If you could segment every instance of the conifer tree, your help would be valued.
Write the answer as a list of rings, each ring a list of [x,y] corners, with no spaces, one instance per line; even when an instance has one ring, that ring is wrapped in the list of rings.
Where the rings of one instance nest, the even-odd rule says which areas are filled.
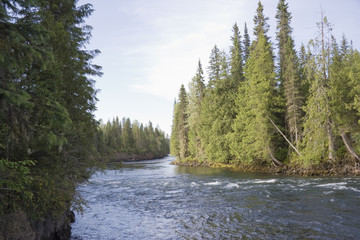
[[[244,59],[244,64],[246,63],[248,58],[250,54],[250,49],[251,43],[246,22],[245,21],[244,34],[244,38],[243,43],[244,49],[243,53],[244,52],[243,56],[244,54],[243,61]]]
[[[331,53],[330,38],[331,27],[326,18],[324,16],[319,24],[318,22],[319,32],[319,36],[314,40],[309,43],[314,54],[309,58],[307,66],[309,70],[307,76],[310,83],[310,91],[308,100],[305,109],[306,115],[304,125],[304,138],[303,142],[304,146],[303,155],[301,159],[304,165],[309,166],[318,164],[323,160],[328,160],[333,161],[335,158],[335,144],[333,131],[334,131],[331,108],[329,100],[329,71],[330,63],[329,61]]]
[[[291,35],[293,29],[290,27],[291,15],[288,11],[288,5],[284,0],[280,0],[277,7],[277,12],[276,16],[277,20],[277,34],[279,57],[279,72],[280,89],[284,94],[286,105],[286,110],[285,115],[287,128],[289,132],[291,141],[294,145],[298,146],[301,134],[301,129],[302,105],[301,85],[298,73],[298,65],[296,53],[294,47],[294,42]]]
[[[358,88],[359,82],[351,81],[350,75],[353,62],[353,55],[349,48],[345,36],[343,36],[341,47],[339,47],[334,37],[332,37],[331,56],[331,63],[329,71],[329,88],[328,93],[334,128],[334,135],[340,136],[345,147],[350,156],[360,163],[360,158],[352,146],[354,145],[353,136],[360,132],[360,126],[358,123],[359,117],[357,114],[356,110],[351,108],[354,101],[354,90]],[[353,89],[353,91],[349,91],[349,89]],[[344,155],[339,157],[344,158]],[[339,146],[339,143],[335,144]]]
[[[305,44],[304,46],[303,42],[300,48],[298,59],[298,64],[299,76],[301,84],[301,89],[300,87],[301,92],[301,96],[303,96],[303,105],[306,101],[307,103],[307,99],[309,91],[309,81],[307,81],[308,77],[307,76],[307,69],[306,67],[308,59],[309,58],[311,54],[310,51],[306,51]],[[304,112],[302,110],[302,116],[304,116]]]
[[[207,160],[228,163],[231,159],[229,148],[229,138],[228,134],[230,134],[232,130],[231,126],[235,112],[234,96],[233,91],[237,91],[237,89],[234,85],[239,83],[231,79],[229,63],[227,56],[224,52],[220,52],[218,61],[216,61],[218,65],[215,69],[219,69],[219,75],[209,72],[209,75],[217,76],[216,80],[214,77],[212,85],[206,89],[204,101],[202,107],[201,119],[202,123],[201,132],[201,138],[203,142]]]
[[[129,118],[126,118],[126,119],[123,124],[122,139],[121,137],[122,143],[122,147],[124,152],[127,153],[133,153],[134,149],[134,139],[132,131],[132,126],[131,122]]]
[[[266,22],[270,19],[267,17],[265,17],[263,13],[264,9],[262,4],[260,0],[258,3],[257,11],[256,9],[256,15],[255,15],[253,20],[255,25],[254,28],[253,33],[256,38],[257,38],[256,41],[258,41],[259,36],[263,35],[265,38],[266,42],[269,42],[269,38],[270,39],[267,35],[267,33],[269,30],[270,25]]]
[[[188,119],[187,109],[188,105],[188,100],[186,91],[184,85],[181,85],[180,91],[179,94],[179,100],[177,112],[178,110],[178,125],[179,151],[179,155],[180,159],[183,159],[189,156],[188,145],[188,127],[187,123]]]
[[[271,160],[279,165],[279,161],[274,156],[275,147],[274,138],[274,129],[269,120],[274,118],[273,116],[275,112],[273,108],[275,99],[274,93],[274,89],[276,85],[273,57],[272,52],[271,45],[266,34],[268,30],[267,19],[263,14],[263,8],[261,2],[258,3],[257,14],[254,19],[255,26],[254,31],[257,40],[253,42],[252,49],[245,68],[245,80],[239,89],[237,104],[239,111],[233,126],[234,131],[232,144],[231,148],[233,153],[239,161],[254,164],[262,164],[264,161],[269,163]]]
[[[208,78],[209,76],[208,87],[210,88],[214,87],[216,80],[220,78],[221,66],[220,64],[221,60],[220,51],[216,45],[215,45],[211,52],[209,64],[208,69]]]
[[[223,71],[222,69],[225,65],[221,63],[224,59],[223,53],[215,45],[211,52],[209,61],[208,72],[209,80],[204,92],[204,98],[202,102],[201,111],[201,128],[199,133],[205,153],[206,159],[210,161],[215,160],[215,157],[210,153],[214,152],[218,149],[211,145],[216,143],[211,139],[218,135],[218,133],[214,133],[213,129],[215,120],[219,109],[219,100],[216,93],[216,86],[220,80]]]
[[[189,154],[193,157],[200,158],[204,158],[203,153],[201,141],[199,133],[200,129],[201,120],[200,115],[201,117],[201,106],[204,95],[205,86],[203,73],[202,66],[199,59],[196,75],[192,79],[189,85],[189,89],[188,98],[189,102],[187,110],[188,116],[189,138]]]
[[[97,125],[93,115],[97,99],[93,81],[89,78],[95,75],[101,75],[99,66],[92,65],[91,61],[99,51],[86,51],[84,47],[90,36],[90,27],[84,25],[84,19],[92,13],[91,5],[76,6],[76,0],[57,1],[41,1],[9,1],[1,2],[0,6],[1,30],[1,45],[5,44],[0,53],[0,79],[1,88],[0,93],[1,139],[7,139],[7,144],[0,143],[1,148],[0,161],[4,158],[16,164],[23,161],[33,163],[32,168],[27,172],[31,174],[31,181],[27,181],[23,191],[29,198],[16,197],[20,208],[30,214],[40,218],[51,215],[56,215],[70,206],[75,190],[76,182],[82,180],[91,170],[95,164],[94,159],[90,155],[94,154],[94,141]],[[21,185],[22,177],[15,180]]]
[[[231,81],[230,88],[234,88],[237,89],[241,80],[243,80],[243,65],[242,56],[243,54],[241,42],[241,37],[239,29],[236,23],[235,23],[233,27],[233,36],[231,36],[232,45],[230,47],[230,65]]]
[[[137,153],[142,153],[145,146],[143,135],[143,128],[137,120],[134,120],[132,124],[132,134],[134,139],[135,147]]]
[[[173,156],[179,157],[180,151],[179,145],[180,147],[179,140],[179,106],[176,100],[176,98],[174,102],[173,112],[172,129],[170,141],[170,154]]]

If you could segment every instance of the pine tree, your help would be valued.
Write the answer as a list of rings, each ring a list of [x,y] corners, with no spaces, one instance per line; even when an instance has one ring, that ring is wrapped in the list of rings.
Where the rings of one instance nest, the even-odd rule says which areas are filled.
[[[324,16],[319,24],[318,22],[319,31],[319,35],[315,40],[310,42],[314,54],[309,58],[307,66],[309,70],[307,76],[310,83],[310,94],[305,109],[306,115],[304,125],[304,138],[303,142],[304,146],[303,155],[301,159],[304,165],[309,166],[318,164],[323,160],[335,160],[335,146],[333,133],[334,129],[330,104],[329,99],[329,70],[331,49],[329,35],[331,31],[331,27],[326,18]]]
[[[355,110],[357,113],[357,117],[358,115],[357,121],[358,125],[351,125],[357,130],[360,125],[360,70],[360,52],[351,48],[349,53],[350,57],[348,61],[349,61],[349,68],[348,75],[350,79],[350,84],[352,87],[350,93],[349,93],[352,98],[352,103],[348,105],[348,109],[351,110]],[[351,142],[355,143],[353,147],[355,152],[359,157],[360,149],[360,131],[359,130],[351,132],[353,141]],[[357,165],[359,165],[360,163],[359,159],[357,159]]]
[[[301,85],[298,73],[298,66],[296,53],[294,49],[294,41],[291,36],[292,30],[290,26],[291,19],[291,15],[288,11],[288,5],[284,0],[280,0],[277,7],[277,35],[279,54],[279,72],[280,90],[284,92],[286,103],[286,113],[285,115],[287,128],[290,134],[290,138],[292,143],[298,146],[301,134],[301,129],[302,105]]]
[[[31,179],[26,180],[22,177],[16,178],[17,184],[25,184],[16,198],[19,202],[13,201],[11,203],[34,217],[42,218],[46,216],[62,213],[69,207],[74,196],[76,183],[88,175],[95,164],[94,157],[90,157],[95,151],[94,139],[98,127],[93,115],[97,99],[93,81],[90,77],[101,74],[100,67],[90,64],[92,60],[98,52],[83,50],[90,37],[90,27],[84,25],[84,19],[92,13],[91,5],[76,6],[76,0],[56,1],[42,1],[9,1],[1,2],[0,7],[1,28],[0,77],[1,88],[0,93],[1,139],[7,139],[6,144],[0,143],[1,153],[0,159],[27,166],[31,162],[32,168],[26,170],[27,174],[31,173]],[[24,168],[13,176],[18,176]],[[10,212],[13,207],[6,207]]]
[[[187,110],[188,117],[189,139],[189,152],[190,156],[198,158],[204,158],[204,155],[201,142],[200,135],[199,135],[201,120],[200,118],[201,114],[201,106],[204,95],[205,86],[203,73],[202,66],[199,59],[196,75],[192,79],[189,85],[189,89],[188,98],[189,102]]]
[[[210,57],[208,69],[209,80],[204,92],[204,98],[202,102],[201,111],[201,123],[200,132],[199,132],[203,148],[204,148],[205,156],[208,161],[212,161],[217,160],[213,153],[217,154],[217,147],[213,145],[219,143],[212,139],[220,135],[218,132],[214,131],[215,126],[214,122],[218,115],[219,110],[219,103],[220,101],[217,97],[217,92],[216,88],[224,72],[223,67],[224,69],[225,64],[222,64],[224,57],[216,45],[215,45],[211,52]]]
[[[220,64],[221,60],[220,51],[216,45],[215,45],[211,52],[209,64],[208,69],[208,78],[209,76],[208,87],[210,88],[214,87],[216,80],[220,78],[220,74],[221,68]]]
[[[188,145],[188,127],[187,123],[188,117],[187,111],[188,103],[187,94],[184,85],[181,85],[179,95],[178,112],[179,110],[178,120],[178,124],[179,128],[178,132],[179,144],[179,155],[180,159],[183,159],[189,156]]]
[[[350,78],[349,72],[351,72],[353,57],[348,46],[346,38],[343,36],[342,44],[340,49],[334,37],[332,37],[331,56],[331,63],[329,71],[329,88],[328,92],[329,98],[329,103],[331,110],[334,129],[334,135],[340,135],[343,143],[348,153],[358,162],[360,162],[360,158],[352,146],[354,142],[351,137],[356,135],[356,133],[360,132],[360,126],[358,123],[359,117],[354,109],[351,108],[354,100],[352,91],[348,89],[356,89],[360,82],[354,84],[354,83]],[[339,146],[339,143],[335,144]]]
[[[269,30],[270,25],[266,22],[270,19],[269,18],[264,16],[263,11],[264,9],[262,4],[260,0],[258,3],[258,6],[256,11],[256,15],[255,15],[253,20],[255,26],[253,32],[254,36],[257,38],[256,41],[258,41],[259,36],[264,36],[267,43],[268,42],[270,38],[266,35]]]
[[[209,72],[209,75],[218,76],[212,80],[212,85],[207,88],[205,92],[205,96],[202,107],[201,120],[201,130],[200,132],[204,147],[207,160],[227,163],[231,160],[231,157],[229,147],[229,138],[228,134],[230,134],[232,130],[231,126],[235,112],[234,96],[233,91],[237,91],[237,88],[233,86],[240,83],[231,80],[228,58],[224,52],[220,52],[217,61],[216,60],[217,66],[212,68],[220,71],[218,75],[213,72]],[[212,54],[209,60],[212,60]]]
[[[243,61],[244,59],[244,64],[246,63],[248,58],[250,54],[250,48],[251,44],[250,37],[248,33],[248,30],[247,25],[245,22],[244,33],[244,38],[243,42],[244,50],[244,54]]]
[[[303,43],[300,48],[298,59],[298,64],[299,76],[301,84],[301,89],[300,87],[301,95],[302,97],[303,95],[303,103],[307,102],[307,99],[309,91],[309,81],[307,81],[308,77],[307,76],[307,70],[306,65],[308,61],[308,60],[311,55],[310,51],[307,52]],[[302,116],[304,116],[304,112],[302,110]]]
[[[180,150],[179,145],[180,147],[179,138],[179,106],[176,100],[174,102],[173,112],[172,129],[170,141],[170,154],[173,156],[179,157],[180,153]]]
[[[231,80],[232,86],[230,87],[234,87],[236,90],[239,86],[239,82],[243,80],[243,64],[242,57],[243,53],[241,43],[241,36],[237,24],[235,23],[233,27],[233,35],[231,38],[232,44],[230,47],[230,52],[231,56],[230,59],[230,66]]]
[[[123,152],[128,153],[133,153],[134,149],[134,139],[132,131],[132,126],[131,122],[129,118],[126,118],[126,119],[123,124],[123,126],[122,139],[121,137],[122,142]]]
[[[269,119],[273,119],[274,110],[273,107],[275,99],[274,93],[274,89],[276,85],[273,58],[270,42],[268,40],[269,38],[265,35],[268,30],[266,19],[263,14],[263,8],[260,1],[254,21],[255,25],[254,32],[257,40],[253,44],[245,69],[245,80],[239,89],[237,104],[239,111],[236,119],[233,125],[234,134],[231,148],[232,152],[237,158],[241,162],[249,164],[261,164],[264,162],[271,162],[271,158],[274,162],[279,163],[274,157],[275,145],[273,136],[275,133]]]
[[[132,132],[134,140],[135,145],[136,153],[143,153],[145,143],[144,145],[143,130],[143,128],[137,120],[134,120],[132,124]]]

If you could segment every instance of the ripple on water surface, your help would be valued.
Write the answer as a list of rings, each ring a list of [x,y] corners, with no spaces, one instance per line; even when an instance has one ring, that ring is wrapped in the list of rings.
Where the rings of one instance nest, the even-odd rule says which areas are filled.
[[[76,221],[72,226],[72,239],[244,239],[248,238],[265,239],[357,239],[360,234],[360,178],[311,178],[279,177],[263,174],[236,173],[228,170],[218,169],[189,168],[169,165],[171,158],[166,159],[124,164],[122,170],[111,170],[104,174],[95,174],[89,181],[78,188],[79,193],[89,202],[83,215],[77,214]]]

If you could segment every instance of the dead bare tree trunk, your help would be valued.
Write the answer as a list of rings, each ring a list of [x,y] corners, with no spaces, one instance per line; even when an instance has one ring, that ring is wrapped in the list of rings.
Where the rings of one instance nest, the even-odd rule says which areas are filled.
[[[333,134],[332,130],[331,121],[332,120],[328,120],[327,127],[328,138],[329,144],[328,143],[329,156],[328,156],[331,161],[334,161],[335,159],[335,150]]]
[[[283,137],[290,145],[296,152],[300,157],[301,155],[300,153],[296,148],[287,138],[282,132],[271,119],[269,116],[268,118],[273,125],[276,129]]]
[[[272,159],[272,162],[275,167],[282,166],[283,166],[285,165],[274,157],[272,152],[270,149],[270,155]]]
[[[360,163],[360,159],[358,155],[356,153],[351,146],[351,145],[346,135],[347,134],[343,132],[340,134],[348,152],[354,157],[356,162],[359,163]]]

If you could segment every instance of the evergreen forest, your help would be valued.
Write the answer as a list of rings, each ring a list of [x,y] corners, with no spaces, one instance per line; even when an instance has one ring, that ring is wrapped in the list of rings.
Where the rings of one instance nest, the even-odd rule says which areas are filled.
[[[145,126],[135,121],[131,124],[130,119],[123,119],[121,124],[117,117],[112,123],[102,124],[94,118],[97,100],[93,77],[102,75],[101,67],[92,63],[93,59],[99,54],[99,50],[90,50],[86,48],[91,36],[91,26],[86,25],[85,20],[93,11],[91,4],[77,6],[77,0],[6,0],[0,2],[0,236],[3,224],[3,215],[15,213],[24,213],[34,223],[50,218],[56,218],[71,209],[82,209],[83,202],[76,192],[77,184],[89,178],[92,173],[103,166],[106,158],[118,153],[149,154],[153,156],[163,156],[169,153],[169,141],[162,130],[153,127],[151,122]]]
[[[127,159],[129,155],[134,157],[132,158],[146,159],[161,158],[169,154],[169,139],[164,132],[157,127],[154,128],[151,121],[146,125],[140,123],[136,120],[132,122],[129,118],[123,118],[121,122],[118,117],[117,117],[105,124],[101,123],[99,126],[99,130],[96,136],[96,148],[101,157],[117,160]]]
[[[207,72],[208,78],[205,82],[204,70],[199,59],[196,73],[188,85],[188,92],[182,84],[177,99],[174,104],[174,109],[171,140],[171,154],[177,157],[177,164],[230,164],[243,167],[247,169],[277,167],[284,166],[299,169],[323,169],[338,168],[348,164],[355,168],[359,167],[360,137],[360,54],[344,36],[339,40],[332,35],[332,25],[322,13],[315,37],[306,46],[302,44],[298,50],[295,46],[288,3],[284,0],[278,1],[276,17],[276,35],[275,42],[271,42],[268,33],[270,27],[260,0],[254,18],[253,38],[251,41],[246,23],[242,35],[236,22],[232,28],[231,42],[229,54],[215,46],[211,51]]]

